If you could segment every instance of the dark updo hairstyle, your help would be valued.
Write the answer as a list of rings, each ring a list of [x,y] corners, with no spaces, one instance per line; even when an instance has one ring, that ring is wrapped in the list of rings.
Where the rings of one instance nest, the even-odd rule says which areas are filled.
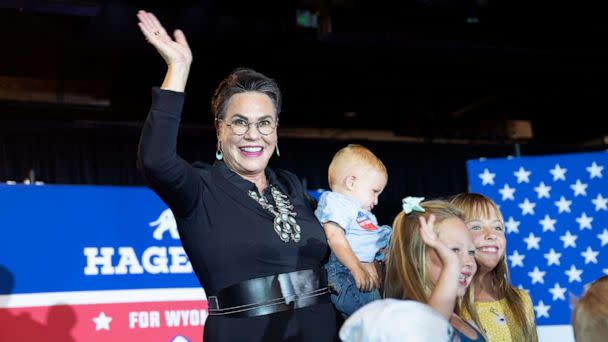
[[[211,102],[211,108],[216,120],[224,118],[227,105],[232,96],[236,94],[248,92],[258,92],[267,95],[271,100],[274,106],[277,120],[281,109],[281,92],[276,81],[264,75],[249,68],[238,68],[225,78],[216,89]]]

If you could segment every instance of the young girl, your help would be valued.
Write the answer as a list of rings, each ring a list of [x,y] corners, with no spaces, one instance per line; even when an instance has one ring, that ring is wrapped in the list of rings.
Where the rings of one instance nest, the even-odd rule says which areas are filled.
[[[532,302],[528,294],[524,291],[511,286],[506,257],[506,242],[504,230],[504,221],[500,212],[494,202],[483,195],[472,193],[464,193],[454,196],[450,202],[465,212],[466,223],[476,248],[475,258],[478,265],[478,270],[473,281],[475,307],[481,323],[481,327],[491,341],[537,341]],[[469,317],[465,311],[464,317]]]
[[[477,268],[474,257],[475,247],[463,220],[464,216],[461,211],[445,201],[429,201],[420,203],[421,198],[406,197],[403,201],[403,211],[398,214],[393,223],[393,236],[388,250],[386,265],[385,298],[409,299],[429,304],[451,323],[462,341],[486,341],[483,335],[476,327],[478,321],[469,291],[469,286]],[[461,313],[465,310],[471,313],[473,323],[462,318]]]

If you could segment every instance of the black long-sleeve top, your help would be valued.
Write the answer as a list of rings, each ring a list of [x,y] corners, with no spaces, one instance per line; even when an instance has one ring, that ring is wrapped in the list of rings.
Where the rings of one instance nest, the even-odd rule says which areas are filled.
[[[221,289],[244,280],[298,270],[321,267],[330,252],[322,227],[316,219],[301,184],[296,176],[286,171],[266,169],[265,173],[269,184],[275,185],[288,196],[297,214],[296,219],[301,228],[301,239],[298,243],[281,241],[274,230],[273,223],[274,216],[246,194],[248,190],[258,191],[255,185],[232,171],[221,160],[205,168],[195,168],[176,154],[176,146],[178,130],[185,94],[153,88],[151,108],[143,129],[139,146],[138,164],[147,183],[173,211],[182,243],[199,281],[209,297],[217,294]],[[246,319],[210,316],[205,325],[205,340],[242,340],[235,335],[246,333],[253,340],[265,339],[278,340],[299,336],[304,340],[313,330],[306,332],[307,328],[316,329],[326,327],[324,332],[319,331],[310,336],[315,340],[332,339],[335,334],[334,312],[329,303],[296,310],[296,315],[292,312],[283,312]],[[250,331],[239,333],[237,325]]]

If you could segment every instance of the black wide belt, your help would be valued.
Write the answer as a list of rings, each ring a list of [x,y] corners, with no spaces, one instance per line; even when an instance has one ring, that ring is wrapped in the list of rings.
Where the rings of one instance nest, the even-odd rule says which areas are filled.
[[[217,296],[208,296],[208,312],[210,316],[219,315],[234,317],[253,317],[300,308],[322,303],[330,303],[329,294],[330,293],[326,274],[324,269],[308,269],[247,280],[227,287],[218,292]]]

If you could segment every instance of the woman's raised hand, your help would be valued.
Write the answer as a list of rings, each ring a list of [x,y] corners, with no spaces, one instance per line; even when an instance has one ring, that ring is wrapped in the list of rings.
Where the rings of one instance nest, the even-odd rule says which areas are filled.
[[[176,64],[190,65],[192,61],[192,54],[184,33],[179,29],[174,31],[174,39],[169,35],[154,14],[141,10],[137,14],[139,21],[138,25],[149,43],[154,46],[169,66]]]
[[[159,21],[152,13],[141,10],[136,14],[139,20],[138,24],[147,41],[153,45],[168,65],[168,69],[161,88],[178,92],[184,92],[192,60],[192,54],[184,33],[180,30],[174,30],[174,39],[169,35]]]

